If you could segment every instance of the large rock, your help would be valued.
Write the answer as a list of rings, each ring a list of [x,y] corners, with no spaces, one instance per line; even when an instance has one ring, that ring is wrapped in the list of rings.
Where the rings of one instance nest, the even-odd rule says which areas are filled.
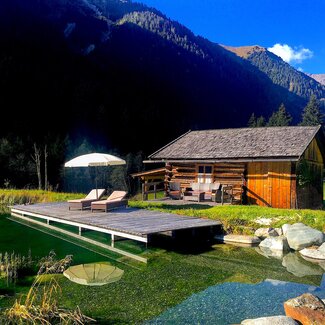
[[[256,236],[240,235],[235,235],[229,234],[231,235],[216,235],[214,238],[219,241],[223,242],[247,244],[251,245],[260,243],[261,240],[257,237]]]
[[[279,236],[283,236],[283,232],[282,228],[274,228],[278,234]]]
[[[266,248],[270,250],[285,251],[289,251],[290,249],[286,238],[282,236],[278,236],[276,237],[268,237],[262,241],[259,245],[261,247],[262,247]]]
[[[300,255],[303,259],[307,261],[311,264],[317,265],[324,270],[325,270],[325,260],[316,259],[307,257],[308,256]]]
[[[318,249],[320,252],[325,253],[325,243],[323,243]]]
[[[260,238],[266,238],[272,236],[278,236],[278,232],[273,228],[269,227],[270,228],[259,228],[256,230],[254,235]]]
[[[301,249],[315,245],[319,245],[318,246],[322,244],[324,240],[324,236],[322,232],[307,226],[302,223],[296,223],[289,227],[286,232],[286,236],[290,247],[291,248],[295,250],[301,250]]]
[[[283,226],[281,227],[283,235],[286,236],[287,232],[287,231],[290,227],[292,225],[288,224],[283,224],[285,225],[281,225]]]
[[[303,256],[311,259],[320,260],[325,260],[325,243],[324,243],[319,247],[313,247],[305,248],[298,252]]]
[[[304,325],[325,325],[325,305],[323,301],[319,298],[309,293],[306,293],[300,296],[289,300],[284,303],[284,307],[286,315],[303,324]]]
[[[292,318],[285,316],[271,316],[269,317],[264,317],[253,319],[247,319],[241,322],[241,324],[246,325],[294,325],[299,324],[292,319]]]

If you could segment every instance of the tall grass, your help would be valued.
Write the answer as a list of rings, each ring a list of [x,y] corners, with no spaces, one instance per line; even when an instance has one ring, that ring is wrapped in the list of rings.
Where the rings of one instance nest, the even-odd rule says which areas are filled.
[[[41,274],[43,275],[37,275],[26,296],[22,296],[14,302],[14,304],[0,313],[0,324],[40,324],[44,325],[57,324],[84,324],[92,322],[95,322],[95,320],[84,315],[78,307],[74,310],[67,310],[59,307],[57,298],[61,292],[61,288],[53,276],[51,276],[48,282],[47,275]],[[64,263],[63,259],[61,262]]]
[[[37,190],[2,189],[0,189],[0,213],[4,213],[8,212],[8,206],[19,204],[30,204],[46,202],[55,202],[66,201],[70,199],[75,199],[82,198],[86,195],[79,193],[66,193]]]
[[[31,252],[29,250],[28,256],[22,256],[19,254],[15,254],[14,252],[10,254],[6,252],[4,253],[0,253],[0,277],[5,277],[6,279],[7,285],[16,281],[19,275],[20,271],[26,270],[27,269],[31,269],[33,265],[33,261],[31,256]]]
[[[83,324],[95,322],[95,320],[84,315],[78,307],[73,311],[60,308],[56,298],[61,291],[61,288],[53,276],[49,282],[44,283],[41,276],[37,276],[34,281],[24,300],[22,296],[16,300],[12,307],[5,309],[0,315],[0,323],[9,325],[14,324],[40,324],[44,325],[59,324]]]

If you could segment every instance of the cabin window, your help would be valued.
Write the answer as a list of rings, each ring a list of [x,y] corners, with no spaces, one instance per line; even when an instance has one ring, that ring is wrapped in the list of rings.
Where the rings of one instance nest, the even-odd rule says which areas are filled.
[[[197,179],[198,183],[212,183],[213,181],[213,166],[211,165],[199,165],[198,168],[198,172]]]

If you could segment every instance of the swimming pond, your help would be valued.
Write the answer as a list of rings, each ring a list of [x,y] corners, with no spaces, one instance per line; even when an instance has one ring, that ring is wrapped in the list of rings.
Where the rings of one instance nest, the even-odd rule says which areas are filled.
[[[223,306],[219,313],[227,322],[229,319],[228,314],[233,314],[235,322],[238,322],[237,315],[242,315],[243,319],[263,315],[266,311],[262,299],[273,302],[286,300],[286,292],[297,293],[284,285],[277,295],[269,295],[270,283],[262,282],[269,279],[316,287],[320,285],[324,270],[321,266],[307,262],[293,252],[280,259],[265,256],[255,248],[247,248],[230,245],[215,245],[211,247],[199,247],[195,249],[175,246],[169,243],[145,251],[145,247],[131,241],[121,241],[120,248],[145,255],[149,260],[147,265],[133,261],[125,257],[65,238],[59,238],[55,233],[49,234],[11,221],[4,215],[0,216],[0,252],[13,251],[26,255],[30,249],[33,256],[44,256],[54,249],[59,258],[72,253],[74,257],[74,264],[108,261],[125,271],[119,282],[97,288],[85,287],[71,282],[61,275],[55,276],[62,288],[60,303],[67,308],[74,308],[77,304],[85,314],[95,318],[100,322],[117,324],[168,321],[170,316],[175,322],[175,313],[180,316],[179,321],[191,321],[192,317],[184,320],[184,315],[188,314],[187,307],[196,311],[195,318],[192,314],[194,324],[199,319],[207,319],[213,315],[212,306]],[[11,304],[14,297],[0,299],[0,308]],[[230,304],[231,293],[236,293],[237,300],[235,306]],[[88,237],[109,241],[108,237],[98,238],[97,234],[89,233]],[[202,308],[201,304],[189,307],[197,301],[197,295],[207,309]],[[266,296],[258,298],[257,292],[262,292]],[[26,291],[18,286],[17,291]],[[238,301],[242,301],[242,307],[238,306]],[[181,307],[179,314],[174,311]],[[307,287],[300,287],[304,291]]]

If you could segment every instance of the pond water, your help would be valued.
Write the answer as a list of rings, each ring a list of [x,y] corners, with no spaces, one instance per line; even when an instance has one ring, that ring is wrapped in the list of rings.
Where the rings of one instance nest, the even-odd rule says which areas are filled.
[[[9,220],[7,215],[1,214],[0,219],[0,252],[15,252],[26,256],[30,249],[33,257],[43,257],[53,249],[59,258],[72,254],[74,264],[107,261],[125,271],[122,279],[115,283],[96,288],[82,286],[74,283],[60,275],[57,279],[62,288],[60,303],[67,308],[74,308],[77,304],[85,314],[95,318],[102,324],[139,324],[143,323],[172,324],[219,324],[240,323],[241,319],[270,315],[283,314],[282,304],[286,300],[307,291],[313,291],[324,298],[324,291],[320,286],[325,266],[307,262],[294,252],[281,257],[271,257],[255,248],[238,247],[233,245],[217,244],[210,247],[200,247],[196,249],[180,247],[168,242],[147,250],[143,245],[130,241],[117,242],[120,248],[135,253],[140,253],[149,259],[148,264],[143,264],[72,239],[59,236],[53,232],[49,234]],[[102,241],[110,241],[107,237],[89,232],[88,237]],[[0,299],[0,308],[12,304],[14,298]],[[25,292],[28,288],[18,284],[16,288],[17,292]]]
[[[244,319],[255,318],[278,315],[285,315],[283,306],[283,302],[307,292],[314,294],[321,298],[325,299],[325,286],[318,287],[309,285],[268,279],[258,284],[226,283],[210,287],[202,292],[193,295],[180,304],[170,309],[155,319],[146,324],[214,324],[223,325],[239,323]]]

